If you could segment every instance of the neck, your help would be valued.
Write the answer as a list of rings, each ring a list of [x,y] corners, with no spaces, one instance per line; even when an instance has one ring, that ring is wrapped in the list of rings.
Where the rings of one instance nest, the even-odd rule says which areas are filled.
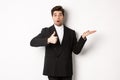
[[[53,24],[58,27],[62,27],[63,25],[64,24],[59,25]]]

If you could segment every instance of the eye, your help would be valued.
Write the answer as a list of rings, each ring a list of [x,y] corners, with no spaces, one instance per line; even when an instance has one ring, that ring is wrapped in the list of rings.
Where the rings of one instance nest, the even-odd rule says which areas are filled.
[[[61,14],[63,13],[59,14],[59,16],[64,16]]]
[[[58,15],[55,14],[52,16],[56,17]]]

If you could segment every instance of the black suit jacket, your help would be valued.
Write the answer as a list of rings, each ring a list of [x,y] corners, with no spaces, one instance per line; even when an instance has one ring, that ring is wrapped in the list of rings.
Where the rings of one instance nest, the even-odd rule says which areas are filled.
[[[49,36],[50,37],[53,32],[56,31],[55,28],[53,24],[51,27],[47,28],[43,28],[40,34],[35,37],[31,40],[30,45],[35,47],[44,46],[45,46],[45,57],[44,66],[43,75],[54,76],[72,76],[73,72],[72,65],[72,52],[76,53],[74,54],[79,54],[84,45],[86,41],[86,39],[85,41],[82,37],[78,40],[80,41],[77,41],[76,35],[74,30],[69,29],[68,27],[64,26],[64,34],[62,43],[60,45],[59,39],[58,39],[56,44],[47,44],[47,40]],[[56,32],[56,36],[57,36],[57,32]]]

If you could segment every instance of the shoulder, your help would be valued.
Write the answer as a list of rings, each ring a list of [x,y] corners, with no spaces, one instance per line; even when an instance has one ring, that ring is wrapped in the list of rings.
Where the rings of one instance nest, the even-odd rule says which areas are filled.
[[[50,27],[46,27],[42,28],[42,31],[48,31],[54,26],[48,26]]]
[[[75,30],[72,29],[66,26],[64,26],[66,30],[67,31],[68,31],[73,34],[74,32],[75,34]]]
[[[49,30],[54,28],[54,25],[52,25],[48,27],[44,27],[43,29],[45,30]]]

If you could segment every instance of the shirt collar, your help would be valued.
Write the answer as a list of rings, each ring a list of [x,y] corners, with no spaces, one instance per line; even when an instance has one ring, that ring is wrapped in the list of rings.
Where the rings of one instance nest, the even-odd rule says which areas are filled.
[[[54,24],[55,28],[58,29],[63,29],[64,26],[63,25],[59,26],[58,26]]]

